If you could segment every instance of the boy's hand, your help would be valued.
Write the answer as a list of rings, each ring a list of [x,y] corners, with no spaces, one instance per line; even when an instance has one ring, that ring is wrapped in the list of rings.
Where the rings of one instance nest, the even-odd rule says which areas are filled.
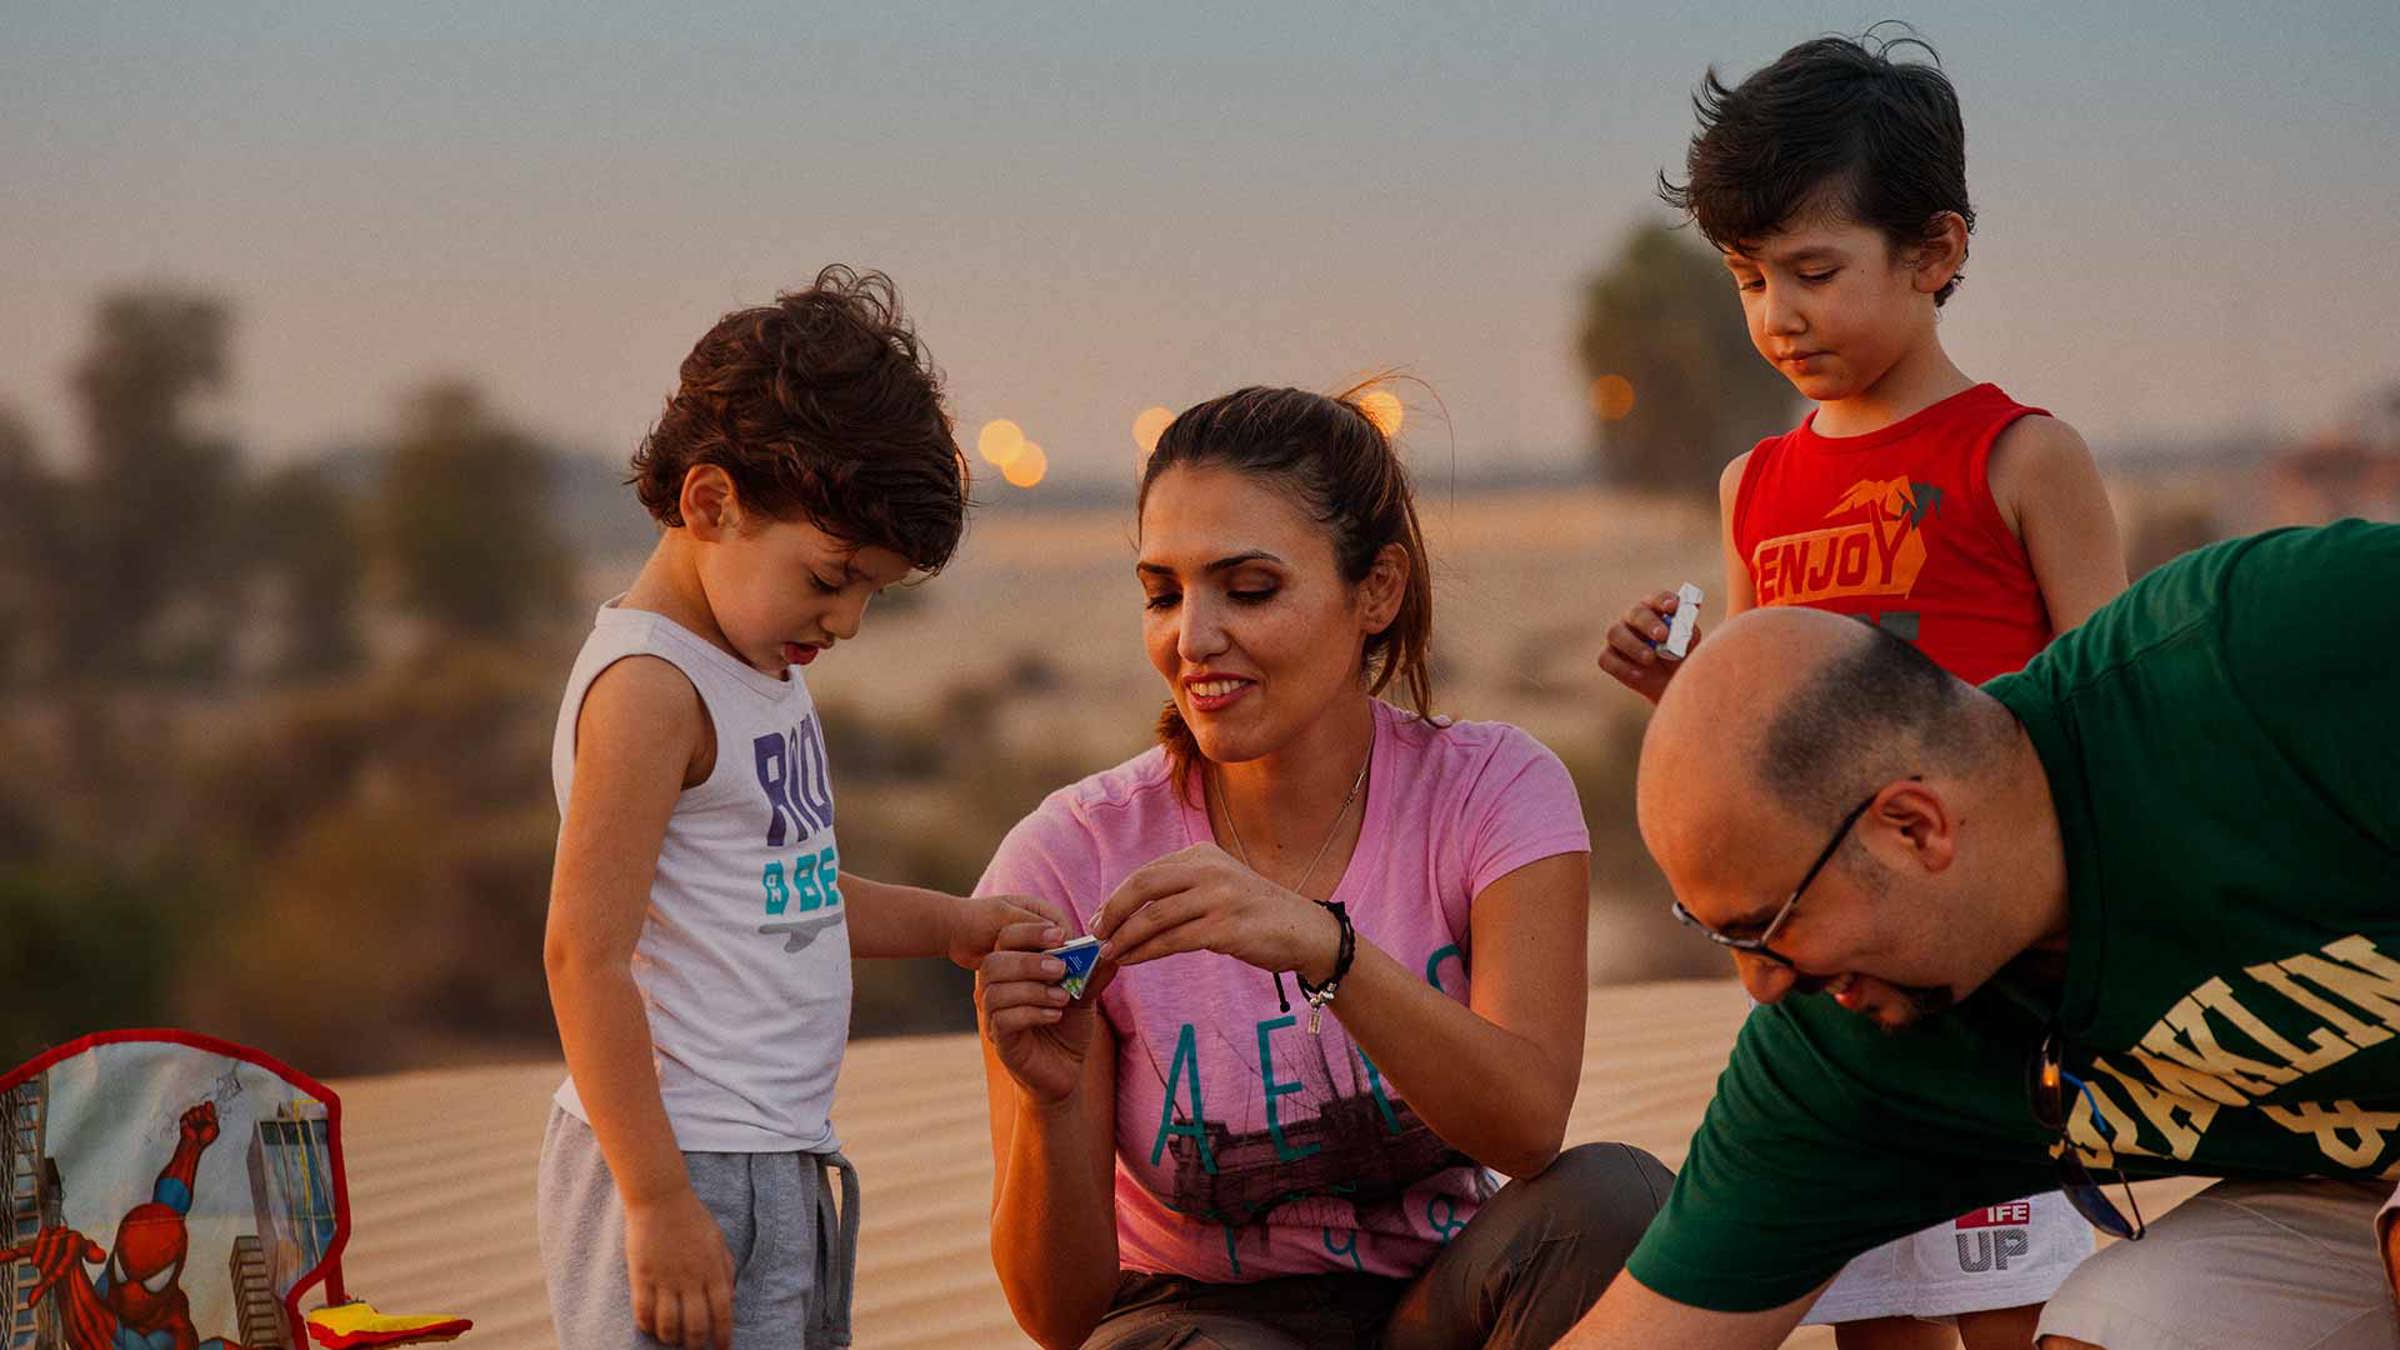
[[[687,1185],[655,1203],[627,1204],[626,1252],[634,1316],[639,1329],[661,1342],[688,1350],[731,1350],[733,1333],[732,1289],[735,1268],[719,1224]]]
[[[946,946],[948,958],[964,969],[977,970],[995,947],[1002,930],[1014,924],[1038,923],[1072,933],[1076,926],[1061,908],[1045,898],[1029,895],[967,896],[952,907]]]
[[[1598,660],[1599,668],[1654,703],[1661,697],[1680,661],[1655,646],[1668,638],[1670,620],[1680,601],[1674,592],[1660,592],[1635,605],[1606,633],[1606,645]],[[1689,647],[1695,650],[1702,638],[1702,630],[1695,623]]]

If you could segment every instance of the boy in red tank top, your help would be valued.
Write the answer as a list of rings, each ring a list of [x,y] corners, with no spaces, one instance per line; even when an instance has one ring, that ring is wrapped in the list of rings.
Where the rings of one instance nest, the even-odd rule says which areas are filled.
[[[1725,615],[1762,605],[1803,605],[1854,615],[1911,641],[1955,675],[1978,682],[2015,669],[2126,587],[2122,554],[2108,501],[2086,445],[2072,427],[1963,374],[1941,346],[1936,314],[1961,282],[1973,217],[1964,179],[1963,131],[1954,90],[1936,65],[1891,60],[1894,46],[1932,49],[1913,37],[1877,38],[1824,38],[1801,44],[1730,90],[1710,71],[1695,105],[1702,126],[1690,145],[1686,183],[1661,190],[1723,254],[1757,351],[1815,405],[1797,427],[1731,460],[1720,479]],[[1862,1256],[1823,1294],[1809,1320],[1836,1323],[1842,1350],[1911,1350],[1957,1345],[1949,1329],[1917,1318],[1954,1318],[1969,1348],[2030,1345],[2039,1308],[2091,1243],[2069,1213],[2063,1226],[2043,1221],[2060,1197],[2037,1197],[2012,1279],[1968,1259],[1945,1225]],[[1664,592],[1637,603],[1609,631],[1600,667],[1655,702],[1675,673],[1676,659],[1661,649],[1677,597]]]

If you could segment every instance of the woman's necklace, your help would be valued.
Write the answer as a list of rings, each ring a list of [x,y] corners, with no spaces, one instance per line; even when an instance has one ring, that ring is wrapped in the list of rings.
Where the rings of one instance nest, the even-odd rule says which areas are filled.
[[[1361,766],[1319,849],[1292,889],[1306,899],[1305,890],[1317,867],[1328,852],[1351,805],[1356,801],[1371,762],[1372,747]],[[1231,811],[1229,799],[1224,793],[1221,784],[1216,784],[1216,796],[1238,856],[1245,866],[1255,871],[1239,833]]]
[[[1335,816],[1319,849],[1292,889],[1304,899],[1306,886],[1337,836],[1350,808],[1357,800],[1372,760],[1372,742],[1349,791]],[[1217,799],[1237,854],[1244,866],[1256,873],[1234,820],[1229,800],[1219,783],[1215,788]],[[1290,1007],[1279,969],[1274,975],[1280,1008],[1289,1013]],[[1215,775],[1210,774],[1206,781],[1214,783]]]

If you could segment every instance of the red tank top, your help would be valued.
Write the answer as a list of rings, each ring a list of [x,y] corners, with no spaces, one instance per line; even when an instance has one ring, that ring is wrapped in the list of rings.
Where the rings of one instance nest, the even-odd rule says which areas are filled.
[[[2001,431],[2021,417],[2046,413],[2020,404],[1987,382],[1950,397],[1888,426],[1856,437],[1828,438],[1814,433],[1812,411],[1794,431],[1759,442],[1746,465],[1733,508],[1732,537],[1748,567],[1758,605],[1801,605],[1864,618],[1912,642],[1949,672],[1975,683],[2021,668],[2051,640],[2054,631],[2027,553],[1992,502],[1987,473],[1990,452]]]

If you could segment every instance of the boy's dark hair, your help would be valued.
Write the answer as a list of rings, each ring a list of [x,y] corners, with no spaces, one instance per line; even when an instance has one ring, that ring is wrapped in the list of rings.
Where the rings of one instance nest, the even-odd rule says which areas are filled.
[[[1835,35],[1803,42],[1729,90],[1711,66],[1693,103],[1701,127],[1690,143],[1683,185],[1659,176],[1659,194],[1669,205],[1688,214],[1720,250],[1745,248],[1792,223],[1802,212],[1825,206],[1882,231],[1896,248],[1915,247],[1936,215],[1955,211],[1972,231],[1975,218],[1965,182],[1963,127],[1955,90],[1940,69],[1938,53],[1903,25],[1877,24],[1856,39]],[[1920,48],[1933,64],[1894,62],[1890,53],[1903,45]],[[1963,279],[1963,269],[1933,297],[1941,305]],[[1889,38],[1878,35],[1887,25],[1900,31]]]
[[[853,545],[888,547],[922,571],[936,571],[950,559],[963,532],[969,473],[942,398],[941,375],[904,319],[894,283],[882,272],[824,267],[807,290],[779,294],[774,304],[727,313],[700,339],[681,366],[680,385],[632,460],[630,482],[652,516],[666,526],[681,526],[679,497],[689,468],[708,463],[726,471],[743,506],[777,520],[804,520]]]
[[[1377,381],[1370,380],[1330,396],[1292,388],[1247,387],[1186,409],[1163,431],[1146,463],[1137,493],[1137,519],[1153,487],[1165,471],[1178,466],[1225,467],[1275,484],[1329,532],[1340,577],[1353,586],[1366,578],[1383,548],[1397,543],[1409,558],[1409,577],[1393,622],[1363,642],[1362,659],[1372,695],[1398,682],[1420,716],[1430,718],[1433,693],[1429,651],[1432,634],[1431,562],[1417,517],[1410,477],[1390,438],[1360,402]],[[1179,790],[1190,795],[1190,771],[1199,758],[1195,738],[1170,700],[1157,726]]]

